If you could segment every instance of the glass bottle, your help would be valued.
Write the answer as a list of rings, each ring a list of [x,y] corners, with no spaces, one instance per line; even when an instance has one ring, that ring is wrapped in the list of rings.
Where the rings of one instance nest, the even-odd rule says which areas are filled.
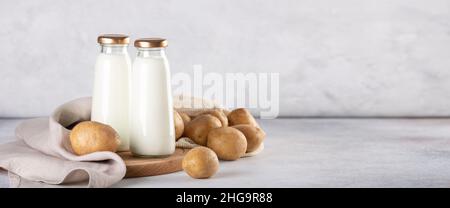
[[[130,149],[133,155],[147,157],[161,157],[171,155],[175,150],[175,137],[173,117],[173,108],[171,91],[170,72],[168,61],[164,51],[167,46],[167,40],[159,38],[146,38],[135,40],[134,45],[138,51],[132,67],[131,102],[130,115]]]
[[[129,37],[125,35],[116,34],[100,35],[97,40],[101,47],[101,51],[96,60],[94,80],[94,87],[92,99],[92,105],[91,120],[109,125],[116,130],[120,137],[121,143],[117,151],[129,151],[129,91],[130,89],[129,82],[131,70],[131,61],[127,50],[129,42]]]

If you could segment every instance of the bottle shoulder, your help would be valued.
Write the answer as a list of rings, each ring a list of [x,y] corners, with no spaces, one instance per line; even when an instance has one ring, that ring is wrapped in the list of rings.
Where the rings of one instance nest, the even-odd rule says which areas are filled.
[[[136,57],[133,62],[133,66],[143,66],[147,65],[158,66],[167,68],[168,66],[168,62],[166,58],[162,57]]]
[[[98,53],[97,59],[130,59],[130,57],[128,53],[118,54],[112,54],[104,53],[100,53],[99,55]]]
[[[128,55],[124,54],[123,55],[119,54],[99,54],[97,57],[96,61],[97,63],[108,62],[121,62],[130,63],[131,61],[130,57]]]

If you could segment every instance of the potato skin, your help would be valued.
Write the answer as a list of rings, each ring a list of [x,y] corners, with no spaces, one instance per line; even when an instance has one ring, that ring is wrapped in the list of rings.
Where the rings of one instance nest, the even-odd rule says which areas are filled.
[[[183,112],[179,112],[179,114],[183,121],[185,127],[191,120],[191,117],[185,113]]]
[[[230,127],[231,126],[242,124],[248,124],[254,126],[259,127],[259,126],[254,118],[248,110],[244,108],[239,108],[232,111],[228,114],[228,119]]]
[[[210,131],[208,135],[207,146],[213,150],[217,155],[219,159],[224,160],[237,160],[245,154],[247,147],[247,142],[245,137],[243,133],[236,129],[231,127],[220,127],[222,128],[217,128]]]
[[[182,161],[182,168],[187,174],[193,178],[201,179],[210,177],[214,175],[218,171],[219,167],[219,163],[217,155],[210,149],[205,147],[197,147],[190,150],[184,157]]]
[[[228,119],[224,112],[222,111],[224,110],[218,109],[213,109],[215,110],[210,110],[200,113],[199,116],[202,115],[208,114],[214,116],[220,120],[222,125],[222,127],[224,127],[228,126]]]
[[[76,125],[72,130],[69,136],[71,144],[72,149],[76,155],[83,155],[95,152],[102,151],[107,151],[116,152],[120,142],[118,133],[110,126],[98,122],[92,121],[84,121]]]
[[[182,118],[178,112],[177,111],[173,111],[174,115],[174,121],[175,133],[175,137],[177,141],[182,135],[184,131],[184,123]]]
[[[247,124],[242,124],[233,126],[231,127],[236,128],[236,129],[243,133],[247,141],[247,148],[246,152],[252,152],[256,150],[262,143],[264,140],[266,135],[264,131],[261,128],[257,127]]]
[[[215,117],[211,115],[202,115],[197,117],[188,123],[189,124],[185,127],[184,136],[185,136],[193,140],[196,144],[204,146],[206,146],[207,142],[207,137],[210,130],[221,127],[221,123],[220,120]]]

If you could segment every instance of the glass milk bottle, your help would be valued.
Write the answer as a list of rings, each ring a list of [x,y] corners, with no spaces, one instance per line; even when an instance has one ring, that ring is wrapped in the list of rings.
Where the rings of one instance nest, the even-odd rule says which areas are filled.
[[[132,67],[131,101],[130,116],[130,149],[133,155],[145,157],[158,157],[171,155],[175,150],[175,137],[173,117],[173,108],[171,90],[169,65],[165,53],[165,48],[167,45],[167,40],[158,38],[137,39],[134,44],[138,51]]]
[[[131,70],[131,63],[127,49],[129,42],[129,37],[125,35],[111,34],[109,35],[102,35],[98,37],[98,43],[100,44],[101,48],[100,54],[98,55],[95,67],[94,83],[94,87],[92,99],[92,105],[91,120],[107,124],[116,130],[120,137],[121,143],[117,151],[129,151],[129,82]]]

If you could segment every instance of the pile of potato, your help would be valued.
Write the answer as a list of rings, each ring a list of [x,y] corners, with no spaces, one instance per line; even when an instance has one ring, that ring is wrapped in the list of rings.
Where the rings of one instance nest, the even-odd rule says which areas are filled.
[[[231,161],[239,159],[246,153],[255,151],[262,143],[265,137],[265,132],[259,126],[254,118],[247,109],[241,108],[233,110],[229,113],[220,109],[216,109],[203,112],[201,114],[191,117],[184,113],[174,111],[174,118],[176,137],[177,140],[182,137],[188,137],[196,143],[206,147],[198,147],[189,151],[183,160],[183,168],[192,178],[206,178],[210,177],[216,173],[218,169],[218,159]]]

